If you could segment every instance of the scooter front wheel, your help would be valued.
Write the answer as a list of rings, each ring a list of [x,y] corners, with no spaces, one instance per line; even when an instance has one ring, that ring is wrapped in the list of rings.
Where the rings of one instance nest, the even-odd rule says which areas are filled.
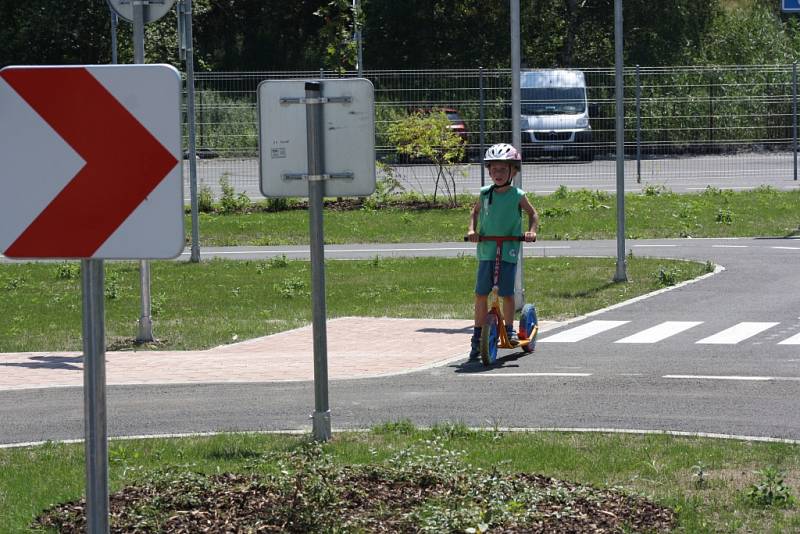
[[[481,361],[486,366],[492,365],[496,362],[498,349],[498,321],[495,315],[491,314],[487,316],[481,331],[480,348]]]
[[[530,353],[535,349],[537,334],[538,336],[538,320],[535,307],[533,304],[525,304],[520,315],[520,330],[524,330],[527,339],[529,339],[528,343],[523,345],[523,351]]]

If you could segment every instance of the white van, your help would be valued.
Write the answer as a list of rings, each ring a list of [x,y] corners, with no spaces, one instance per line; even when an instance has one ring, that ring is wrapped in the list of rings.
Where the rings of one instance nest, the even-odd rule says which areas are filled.
[[[584,73],[576,70],[529,70],[521,72],[521,123],[523,151],[533,156],[575,156],[583,160],[593,160],[592,139],[592,131],[589,122],[589,110]]]

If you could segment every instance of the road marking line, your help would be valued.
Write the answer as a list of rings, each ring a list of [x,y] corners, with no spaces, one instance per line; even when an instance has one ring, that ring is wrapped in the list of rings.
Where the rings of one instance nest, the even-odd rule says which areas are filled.
[[[712,248],[748,248],[748,245],[712,245]]]
[[[678,245],[672,244],[635,244],[631,246],[634,247],[639,248],[654,247],[675,247]]]
[[[547,342],[565,342],[567,343],[579,341],[589,337],[617,327],[631,321],[613,321],[595,320],[579,326],[553,335],[539,340],[538,343]]]
[[[660,324],[619,340],[614,343],[655,343],[689,329],[702,323],[702,321],[667,321]]]
[[[800,381],[800,377],[782,377],[760,376],[726,376],[704,375],[665,375],[661,378],[672,379],[688,379],[711,380],[722,380],[745,381]]]
[[[779,324],[778,322],[742,322],[711,336],[702,339],[696,342],[696,344],[736,344],[759,333]]]
[[[777,246],[776,246],[769,247],[773,249],[786,250],[800,250],[800,247]]]
[[[778,345],[800,345],[800,333],[798,333],[778,343]]]
[[[501,372],[499,373],[469,374],[462,376],[475,377],[587,377],[593,375],[590,373],[516,373],[507,373]]]

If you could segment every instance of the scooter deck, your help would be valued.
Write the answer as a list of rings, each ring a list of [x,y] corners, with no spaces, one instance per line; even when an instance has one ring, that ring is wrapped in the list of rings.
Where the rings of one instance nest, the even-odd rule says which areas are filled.
[[[524,339],[526,340],[521,340],[516,344],[511,345],[509,344],[506,345],[498,343],[498,348],[505,349],[512,349],[524,347],[526,346],[530,343],[530,339]]]
[[[512,349],[521,348],[527,346],[531,342],[531,338],[535,338],[538,333],[538,325],[534,327],[532,335],[528,338],[524,339],[520,339],[518,343],[513,345],[503,344],[498,343],[498,349]]]

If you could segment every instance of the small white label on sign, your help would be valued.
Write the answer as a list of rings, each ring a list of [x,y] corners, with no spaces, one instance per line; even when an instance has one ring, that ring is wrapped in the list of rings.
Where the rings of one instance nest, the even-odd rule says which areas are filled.
[[[282,158],[286,158],[286,149],[283,147],[279,148],[272,148],[271,151],[271,158],[273,159]]]

